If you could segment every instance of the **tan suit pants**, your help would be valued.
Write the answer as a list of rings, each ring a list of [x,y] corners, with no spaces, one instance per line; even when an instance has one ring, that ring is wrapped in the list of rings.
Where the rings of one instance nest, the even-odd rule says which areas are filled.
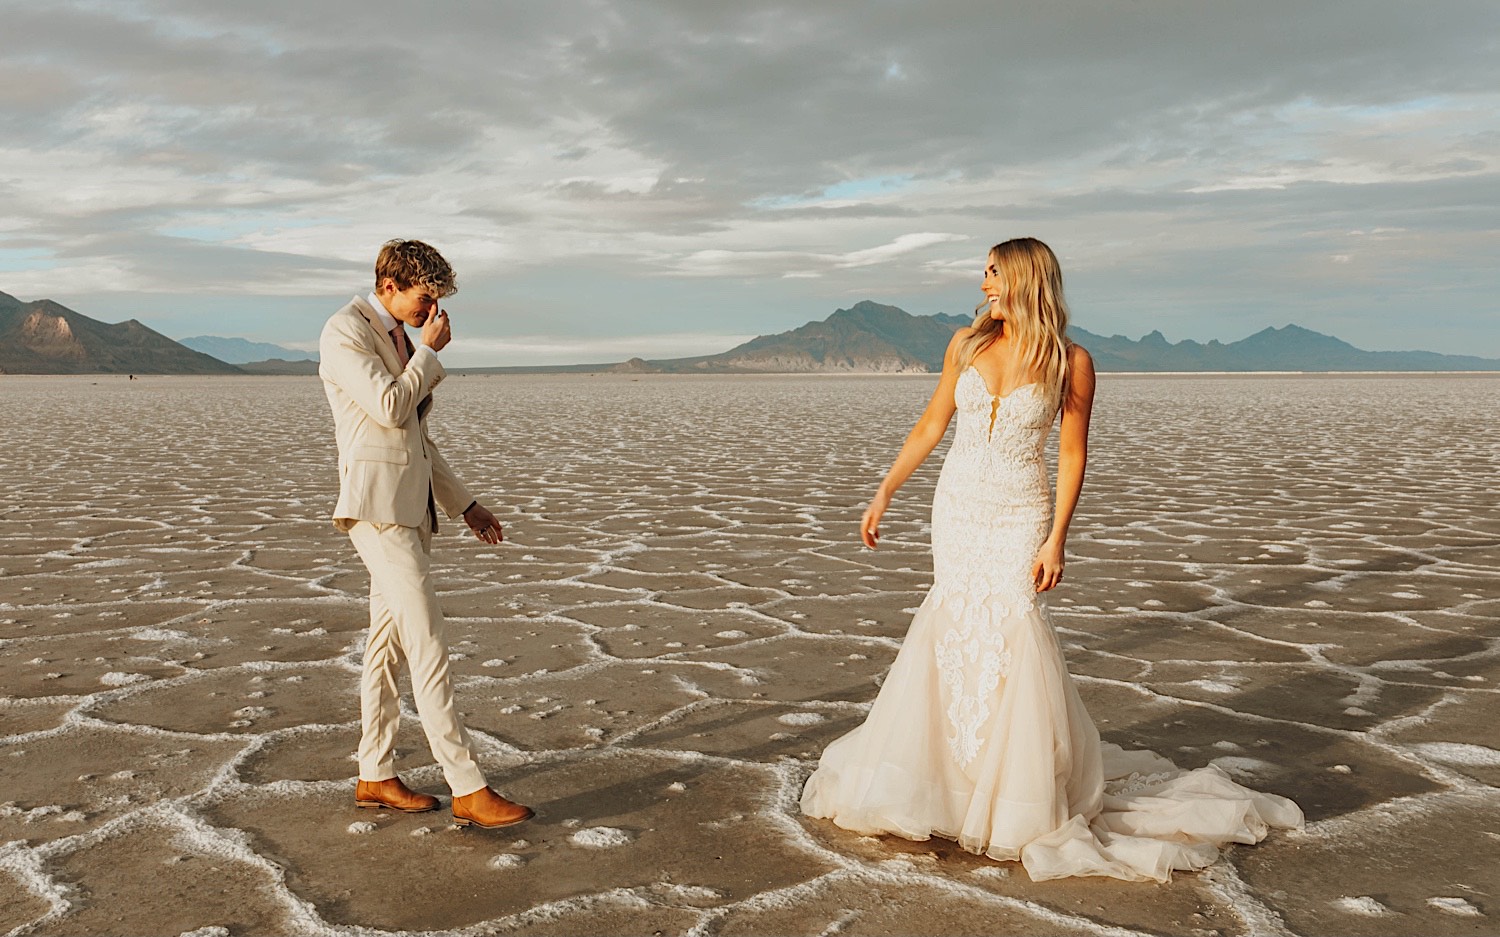
[[[431,532],[424,529],[359,521],[348,532],[371,577],[370,611],[371,623],[365,654],[361,688],[362,735],[358,752],[360,778],[369,782],[395,778],[394,750],[399,718],[398,676],[404,660],[409,666],[415,706],[432,751],[454,796],[462,796],[478,790],[486,783],[476,758],[474,746],[455,709],[444,621],[430,573]]]

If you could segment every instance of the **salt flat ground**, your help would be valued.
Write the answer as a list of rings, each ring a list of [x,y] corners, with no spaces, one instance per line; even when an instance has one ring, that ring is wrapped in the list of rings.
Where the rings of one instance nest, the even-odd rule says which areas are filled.
[[[799,788],[825,744],[859,722],[930,579],[926,521],[937,458],[901,494],[878,553],[857,546],[857,515],[933,386],[932,378],[576,377],[450,377],[432,419],[450,460],[507,524],[507,543],[490,548],[449,529],[436,541],[461,702],[496,786],[539,809],[538,820],[510,831],[455,830],[447,815],[358,811],[352,805],[358,673],[368,582],[348,543],[326,520],[336,492],[331,425],[318,381],[307,378],[2,378],[0,475],[0,932],[62,934],[397,932],[723,934],[1473,934],[1500,930],[1500,695],[1499,379],[1480,377],[1103,377],[1097,404],[1092,465],[1066,583],[1052,601],[1074,673],[1106,739],[1159,751],[1186,767],[1215,762],[1245,782],[1298,800],[1308,829],[1229,849],[1216,867],[1160,886],[1097,880],[1031,883],[1019,867],[971,856],[946,843],[860,837],[798,815]],[[417,788],[447,794],[413,716],[400,737],[402,771]]]

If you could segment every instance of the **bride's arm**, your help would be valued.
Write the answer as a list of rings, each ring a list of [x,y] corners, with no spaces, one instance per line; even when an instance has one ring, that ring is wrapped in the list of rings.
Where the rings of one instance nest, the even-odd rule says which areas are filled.
[[[1058,471],[1054,517],[1051,533],[1040,549],[1033,568],[1033,575],[1038,591],[1048,591],[1061,581],[1065,559],[1065,543],[1068,529],[1078,502],[1086,470],[1089,425],[1095,388],[1095,375],[1091,356],[1080,346],[1074,345],[1069,348],[1069,371],[1068,390],[1063,403],[1059,434]]]
[[[909,478],[942,439],[955,412],[954,393],[959,373],[955,360],[958,345],[973,331],[966,326],[955,333],[945,354],[943,369],[938,386],[864,513],[861,521],[860,534],[865,546],[875,549],[879,536],[879,522],[894,494]]]

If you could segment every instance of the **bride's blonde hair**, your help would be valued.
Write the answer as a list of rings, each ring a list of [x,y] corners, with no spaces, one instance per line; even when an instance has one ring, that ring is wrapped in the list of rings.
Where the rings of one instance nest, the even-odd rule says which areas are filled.
[[[1046,244],[1034,238],[1027,237],[1009,240],[994,246],[988,256],[1005,285],[1004,304],[1015,344],[1029,372],[1037,374],[1039,383],[1051,391],[1062,392],[1067,380],[1068,342],[1066,332],[1069,315],[1064,296],[1061,270],[1055,254]],[[962,341],[957,352],[957,363],[961,371],[968,366],[978,354],[1001,336],[1002,322],[991,317],[987,300],[977,307],[972,334]]]

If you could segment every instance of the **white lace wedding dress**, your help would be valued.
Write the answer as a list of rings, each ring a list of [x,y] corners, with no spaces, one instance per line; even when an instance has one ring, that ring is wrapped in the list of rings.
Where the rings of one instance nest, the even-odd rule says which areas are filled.
[[[1243,788],[1214,766],[1183,772],[1150,751],[1128,751],[1101,741],[1068,672],[1046,608],[1038,600],[1030,575],[1036,553],[1050,530],[1052,500],[1042,452],[1059,403],[1036,383],[993,397],[976,369],[963,371],[956,386],[957,430],[936,488],[932,513],[934,581],[863,724],[827,747],[801,798],[803,812],[863,834],[892,833],[916,841],[938,835],[997,860],[1020,860],[1033,880],[1090,875],[1166,882],[1172,870],[1199,870],[1214,861],[1223,842],[1259,842],[1271,827],[1301,827],[1302,813],[1292,800]]]

